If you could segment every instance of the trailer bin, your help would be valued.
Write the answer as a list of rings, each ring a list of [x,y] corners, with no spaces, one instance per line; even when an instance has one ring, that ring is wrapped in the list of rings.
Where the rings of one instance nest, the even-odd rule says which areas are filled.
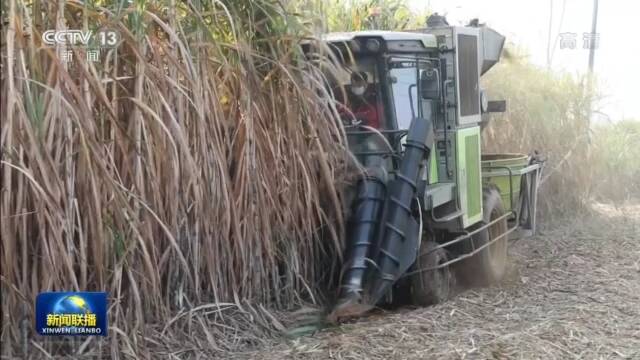
[[[517,203],[520,193],[522,175],[527,172],[527,167],[529,163],[529,156],[522,154],[482,154],[481,161],[483,184],[486,185],[490,183],[496,185],[499,189],[503,205],[506,211],[513,210]]]

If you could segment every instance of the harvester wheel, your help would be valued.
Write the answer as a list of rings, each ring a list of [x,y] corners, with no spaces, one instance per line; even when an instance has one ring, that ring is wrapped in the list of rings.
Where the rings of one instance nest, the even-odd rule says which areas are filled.
[[[456,267],[457,272],[460,280],[464,285],[471,286],[487,286],[499,282],[503,277],[505,273],[507,265],[507,256],[508,236],[505,235],[475,255],[459,262]],[[504,215],[505,211],[501,199],[500,194],[496,187],[492,186],[483,189],[483,208],[484,220],[477,226],[482,226]],[[499,221],[480,232],[472,236],[473,244],[469,241],[463,244],[464,248],[464,253],[469,253],[478,248],[486,244],[500,235],[505,233],[508,229],[507,218]]]
[[[445,263],[448,259],[446,251],[442,248],[434,250],[438,243],[431,241],[427,241],[422,244],[417,258],[415,267],[417,272],[411,275],[411,298],[413,304],[425,306],[440,303],[446,301],[450,295],[455,277],[452,275],[448,266],[433,270],[428,270]]]

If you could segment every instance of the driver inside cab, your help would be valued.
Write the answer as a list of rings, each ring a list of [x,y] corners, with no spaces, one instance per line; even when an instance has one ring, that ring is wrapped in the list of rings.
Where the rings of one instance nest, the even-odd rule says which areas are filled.
[[[381,129],[382,125],[383,109],[379,101],[375,84],[368,84],[368,76],[366,72],[357,72],[353,71],[351,75],[351,84],[349,90],[348,107],[358,121],[363,125],[369,126],[377,129]]]

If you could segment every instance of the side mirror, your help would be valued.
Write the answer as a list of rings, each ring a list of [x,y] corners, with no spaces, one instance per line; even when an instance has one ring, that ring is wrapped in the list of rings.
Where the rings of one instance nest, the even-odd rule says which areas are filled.
[[[429,69],[425,70],[420,70],[420,83],[421,95],[422,99],[427,100],[438,100],[440,97],[440,93],[439,74],[437,69]]]
[[[486,112],[506,112],[506,100],[496,100],[492,101],[488,101],[487,108]]]

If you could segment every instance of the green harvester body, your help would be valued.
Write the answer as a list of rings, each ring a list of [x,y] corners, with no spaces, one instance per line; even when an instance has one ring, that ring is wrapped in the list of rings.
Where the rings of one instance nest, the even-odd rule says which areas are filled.
[[[450,276],[449,266],[471,264],[495,278],[500,278],[502,269],[499,262],[491,261],[497,243],[506,245],[506,236],[521,230],[534,233],[537,191],[542,164],[535,156],[516,154],[482,154],[482,130],[490,118],[489,112],[505,112],[505,101],[488,101],[480,85],[480,77],[499,61],[505,38],[488,27],[475,24],[468,26],[449,26],[445,19],[436,15],[428,19],[427,28],[408,32],[371,31],[328,34],[324,39],[341,63],[344,71],[329,75],[335,94],[351,94],[339,101],[352,110],[342,113],[350,149],[362,169],[363,178],[351,188],[353,201],[350,212],[343,269],[337,304],[332,314],[337,318],[360,314],[395,295],[408,278],[412,279],[408,292],[416,299],[439,298],[433,294],[446,290],[442,278]],[[369,104],[376,114],[377,127],[369,126],[372,117],[359,118],[355,104]],[[356,96],[352,90],[364,78],[367,83],[366,95]],[[308,53],[324,51],[325,45],[316,49],[308,48]]]

